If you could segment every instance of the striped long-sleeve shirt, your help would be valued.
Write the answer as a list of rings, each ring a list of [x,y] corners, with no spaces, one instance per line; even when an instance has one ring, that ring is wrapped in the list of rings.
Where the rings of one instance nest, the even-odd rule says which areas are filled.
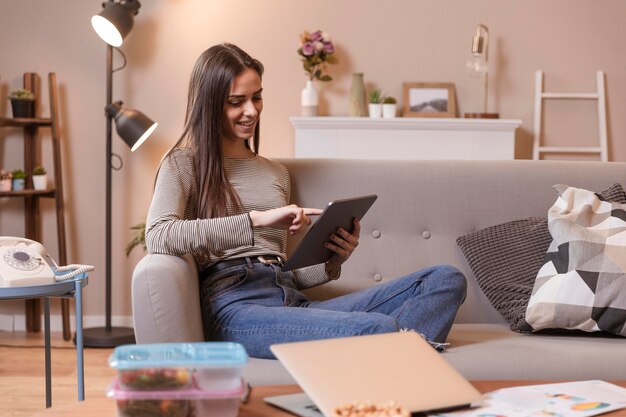
[[[288,205],[290,197],[290,179],[286,168],[277,162],[258,156],[242,159],[225,158],[224,163],[227,177],[241,200],[242,208],[237,213],[232,205],[227,206],[227,217],[203,219],[196,218],[198,194],[195,180],[196,176],[191,149],[179,147],[163,160],[158,175],[146,225],[146,245],[149,253],[157,253],[181,256],[188,253],[192,253],[200,271],[222,260],[251,256],[274,255],[286,259],[287,231],[268,227],[252,227],[248,213],[253,210],[261,211]],[[323,264],[293,271],[299,288],[309,288],[327,282],[331,279],[326,272]]]

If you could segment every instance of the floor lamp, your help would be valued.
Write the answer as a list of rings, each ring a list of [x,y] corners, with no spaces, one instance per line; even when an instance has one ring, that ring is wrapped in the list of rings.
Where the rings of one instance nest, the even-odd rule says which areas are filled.
[[[113,327],[111,323],[112,310],[111,295],[112,291],[111,280],[111,255],[112,203],[111,180],[113,167],[112,162],[113,156],[120,157],[112,152],[112,125],[115,120],[117,133],[134,152],[149,136],[158,125],[139,111],[124,108],[121,101],[113,102],[112,97],[113,65],[113,47],[119,47],[132,28],[134,15],[138,12],[140,5],[137,0],[110,0],[103,4],[102,12],[92,17],[92,25],[97,34],[107,43],[106,76],[106,105],[105,109],[106,121],[106,241],[105,272],[106,319],[105,327],[89,328],[83,330],[84,346],[89,347],[114,347],[122,344],[135,343],[133,328]]]

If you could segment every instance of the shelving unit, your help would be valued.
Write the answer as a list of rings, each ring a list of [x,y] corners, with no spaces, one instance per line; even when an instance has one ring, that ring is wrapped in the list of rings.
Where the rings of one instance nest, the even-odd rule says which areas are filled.
[[[515,158],[515,141],[516,129],[522,124],[520,119],[474,119],[452,118],[422,118],[404,117],[376,119],[367,117],[289,117],[295,131],[295,158],[336,158],[359,159],[416,160],[511,160]]]
[[[41,241],[39,198],[51,198],[55,200],[58,247],[58,262],[62,265],[67,264],[63,189],[58,106],[58,97],[55,73],[48,73],[48,80],[50,111],[50,117],[18,118],[0,118],[0,127],[15,127],[23,129],[24,149],[24,171],[28,174],[32,173],[33,168],[41,162],[38,160],[39,128],[50,128],[51,132],[54,179],[53,187],[45,190],[34,190],[31,175],[27,176],[26,189],[22,191],[16,191],[0,192],[0,197],[17,198],[22,198],[24,202],[25,237],[32,240]],[[42,313],[40,300],[26,300],[26,332],[39,332],[41,328],[41,317]],[[61,303],[63,338],[67,340],[71,339],[71,332],[69,320],[69,300],[62,298]],[[35,73],[25,73],[23,77],[24,88],[35,92],[36,100],[40,100],[39,87],[39,76]]]

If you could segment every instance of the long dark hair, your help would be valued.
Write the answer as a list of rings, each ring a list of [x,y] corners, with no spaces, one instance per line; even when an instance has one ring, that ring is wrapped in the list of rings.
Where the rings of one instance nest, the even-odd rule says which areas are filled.
[[[222,141],[224,109],[234,79],[248,68],[253,69],[262,78],[264,69],[261,63],[233,44],[226,43],[213,46],[202,53],[194,65],[189,84],[185,126],[181,137],[168,154],[178,147],[188,147],[192,149],[195,168],[197,175],[196,182],[198,193],[197,218],[221,217],[226,215],[229,201],[238,210],[241,206],[238,196],[228,181],[224,170]],[[257,123],[253,137],[254,153],[259,152],[259,121]],[[250,149],[249,139],[245,146]]]

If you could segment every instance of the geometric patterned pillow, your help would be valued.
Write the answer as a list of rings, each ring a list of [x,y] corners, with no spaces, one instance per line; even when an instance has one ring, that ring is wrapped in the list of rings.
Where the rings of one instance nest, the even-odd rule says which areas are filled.
[[[588,332],[601,331],[626,336],[626,204],[607,202],[591,191],[563,185],[553,186],[559,197],[548,213],[548,228],[553,240],[546,255],[546,262],[538,272],[524,318],[533,330],[550,329],[575,329]]]

